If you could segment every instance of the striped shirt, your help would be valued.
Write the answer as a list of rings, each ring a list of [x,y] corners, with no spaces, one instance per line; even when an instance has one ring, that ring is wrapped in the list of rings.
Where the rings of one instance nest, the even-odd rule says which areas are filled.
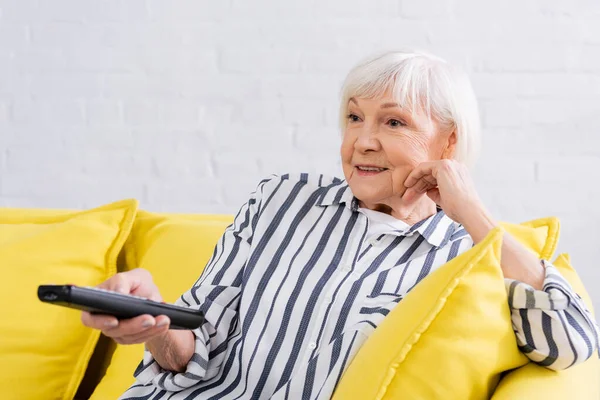
[[[176,303],[205,311],[206,323],[195,331],[195,353],[182,374],[163,370],[147,350],[135,374],[137,381],[121,399],[330,399],[341,375],[361,346],[386,316],[416,284],[442,265],[473,246],[473,241],[462,226],[450,219],[441,211],[411,226],[383,229],[369,229],[369,219],[358,207],[358,202],[345,181],[320,175],[280,175],[263,180],[217,244],[211,259],[197,282]],[[554,267],[544,261],[546,276],[543,292],[523,283],[506,279],[514,329],[520,349],[533,361],[554,369],[565,368],[590,358],[598,346],[598,328],[582,301]]]

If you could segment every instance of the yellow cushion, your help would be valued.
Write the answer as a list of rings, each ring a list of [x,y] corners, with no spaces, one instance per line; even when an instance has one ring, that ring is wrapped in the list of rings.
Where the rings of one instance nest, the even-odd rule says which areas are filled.
[[[156,214],[140,211],[129,239],[125,246],[126,269],[143,268],[150,271],[166,302],[173,302],[193,285],[202,272],[209,259],[218,240],[226,228],[233,220],[232,216],[206,215],[196,215]],[[120,395],[134,382],[133,373],[143,354],[144,345],[133,345],[127,346],[117,345],[106,373],[90,399],[95,400],[115,399]]]
[[[333,399],[478,399],[489,398],[503,371],[527,364],[527,358],[518,351],[515,335],[512,329],[506,291],[499,262],[503,228],[495,228],[481,243],[450,261],[421,282],[399,303],[362,347],[343,376]]]
[[[600,400],[600,360],[596,355],[585,362],[563,371],[553,371],[531,363],[508,374],[502,379],[491,400],[512,400],[518,398],[528,399],[563,400],[567,398],[581,400]],[[593,312],[592,302],[582,282],[571,265],[568,254],[560,254],[553,264],[569,282],[575,291],[582,297],[589,309]]]
[[[529,362],[524,355],[518,353],[511,325],[499,260],[500,233],[495,229],[482,243],[451,261],[425,279],[393,310],[359,352],[342,378],[335,395],[335,399],[358,398],[381,399],[414,398],[487,398],[494,392],[493,400],[505,400],[519,398],[547,398],[533,394],[549,392],[555,398],[598,399],[598,361],[595,356],[580,366],[557,373]],[[549,260],[555,251],[559,233],[559,221],[555,218],[546,218],[519,224],[501,223],[502,229],[511,234],[541,258]],[[578,293],[590,304],[589,298],[575,271],[571,268],[565,255],[555,261],[557,267]],[[503,372],[515,368],[502,378],[496,392],[495,386]]]
[[[0,268],[3,276],[0,282],[0,302],[3,306],[0,312],[0,386],[4,393],[0,397],[7,398],[6,389],[10,394],[10,399],[73,399],[99,336],[98,331],[86,328],[80,323],[80,312],[40,302],[37,297],[37,287],[41,284],[58,284],[71,283],[84,286],[96,285],[115,273],[117,257],[130,231],[137,209],[137,201],[125,200],[94,209],[80,212],[63,211],[12,209],[0,209]]]

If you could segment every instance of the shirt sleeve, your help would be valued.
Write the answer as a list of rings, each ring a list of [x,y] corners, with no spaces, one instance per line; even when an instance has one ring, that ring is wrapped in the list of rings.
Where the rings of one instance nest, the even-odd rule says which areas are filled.
[[[141,362],[134,374],[139,384],[146,385],[151,383],[155,386],[168,391],[180,391],[217,375],[225,358],[228,342],[236,329],[238,318],[238,310],[243,274],[250,250],[262,200],[267,185],[274,180],[273,178],[263,180],[247,202],[240,210],[217,244],[211,258],[197,282],[179,298],[175,304],[201,310],[205,313],[205,323],[199,328],[192,331],[195,337],[195,351],[187,366],[185,372],[179,373],[162,369],[147,349]]]
[[[505,283],[508,293],[508,299],[511,310],[512,322],[520,350],[535,363],[554,370],[561,370],[583,362],[592,356],[597,356],[599,335],[598,325],[580,297],[573,290],[557,269],[546,261],[542,260],[545,270],[545,278],[542,290],[536,290],[531,286],[525,283],[510,279],[505,279]]]

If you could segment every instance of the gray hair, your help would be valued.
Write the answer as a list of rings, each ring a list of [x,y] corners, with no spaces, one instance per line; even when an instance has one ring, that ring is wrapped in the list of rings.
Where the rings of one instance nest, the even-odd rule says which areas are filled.
[[[422,52],[410,51],[394,51],[378,55],[364,60],[350,71],[343,85],[340,112],[340,127],[345,130],[348,120],[348,99],[355,97],[374,98],[389,90],[399,106],[412,112],[423,111],[431,120],[435,120],[447,129],[453,129],[458,137],[454,159],[472,167],[478,156],[480,147],[480,124],[477,100],[467,75],[461,70],[448,64],[444,59]]]

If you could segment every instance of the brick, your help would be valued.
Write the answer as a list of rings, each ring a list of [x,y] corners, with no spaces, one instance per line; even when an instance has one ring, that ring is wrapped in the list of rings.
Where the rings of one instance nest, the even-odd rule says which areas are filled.
[[[3,22],[16,23],[30,22],[33,19],[37,19],[46,17],[38,14],[38,6],[37,2],[31,1],[20,1],[16,2],[12,1],[3,2],[0,8],[0,17]]]
[[[527,104],[522,101],[515,99],[508,99],[506,100],[482,101],[480,105],[480,111],[482,115],[483,127],[486,128],[509,127],[516,127],[521,126],[526,123],[528,116],[528,112]]]
[[[124,122],[122,105],[118,102],[101,100],[87,100],[85,103],[85,117],[88,125],[95,127],[114,127],[112,126],[122,127]]]
[[[67,48],[80,47],[84,44],[91,47],[115,44],[104,40],[104,27],[101,25],[93,25],[80,22],[72,22],[48,21],[50,22],[34,24],[29,28],[31,37],[32,46],[38,47],[55,48]]]
[[[217,63],[217,53],[211,49],[203,49],[203,51],[193,51],[192,49],[182,46],[175,46],[168,48],[156,48],[149,46],[138,48],[132,52],[130,68],[135,71],[148,73],[152,74],[157,73],[172,73],[174,70],[185,75],[212,73],[216,72],[218,68]]]
[[[9,107],[8,103],[0,102],[0,126],[2,126],[8,123],[9,119]]]
[[[152,176],[155,172],[151,156],[147,154],[138,154],[135,149],[118,149],[107,147],[83,147],[85,148],[78,147],[77,149],[81,155],[81,159],[79,163],[82,172],[88,176],[119,176],[125,172],[130,176],[142,176],[147,177]]]
[[[582,34],[582,40],[584,44],[600,45],[600,27],[598,23],[597,18],[591,17],[583,19],[579,19],[579,23],[581,28]]]
[[[28,45],[29,39],[29,27],[18,24],[12,24],[10,25],[4,25],[0,26],[0,52],[4,53],[10,51],[16,51]],[[0,15],[0,19],[2,18]]]
[[[126,49],[119,47],[103,47],[105,46],[89,47],[84,44],[86,43],[81,42],[72,47],[67,47],[60,50],[64,55],[65,70],[69,71],[88,72],[135,72],[139,71],[139,60],[136,56],[137,50]]]
[[[503,154],[538,157],[547,157],[551,158],[558,155],[600,155],[600,136],[595,129],[577,127],[570,124],[558,124],[558,126],[549,125],[543,126],[535,126],[516,128],[506,128],[488,129],[484,130],[483,145],[489,153],[498,155]]]
[[[46,71],[33,74],[25,81],[20,85],[25,86],[20,89],[36,98],[51,96],[54,98],[67,98],[69,99],[87,97],[95,98],[103,96],[103,77],[101,73],[66,73],[63,71]]]
[[[48,149],[54,148],[62,146],[66,139],[71,137],[70,132],[76,132],[78,136],[83,128],[80,127],[66,127],[44,126],[44,135],[35,135],[31,133],[37,129],[35,124],[28,124],[19,125],[11,121],[3,130],[0,143],[4,142],[7,148],[26,146],[36,146]],[[39,124],[39,129],[42,130],[42,124]]]
[[[113,99],[127,99],[132,98],[136,99],[140,98],[144,99],[153,94],[149,87],[150,83],[146,75],[127,72],[125,73],[107,73],[105,72],[97,75],[101,78],[101,88],[102,97]],[[162,95],[162,93],[155,93],[158,95]]]
[[[327,108],[320,102],[308,99],[309,100],[303,100],[287,99],[282,102],[282,109],[283,121],[293,124],[307,126],[314,126],[318,127],[323,126],[325,121]]]
[[[223,181],[213,178],[202,179],[194,178],[187,178],[174,182],[170,180],[155,180],[146,185],[147,195],[147,202],[151,204],[163,205],[168,204],[168,208],[161,209],[162,211],[199,213],[208,211],[199,207],[200,204],[215,205],[220,204],[223,198],[222,191]]]
[[[515,74],[478,72],[470,75],[471,82],[474,90],[479,100],[492,100],[502,98],[514,99],[519,93],[519,75]]]
[[[302,153],[307,154],[313,157],[323,157],[328,159],[332,157],[339,158],[339,154],[342,138],[340,131],[334,128],[311,128],[304,126],[295,129],[293,135],[293,141],[294,149]]]
[[[479,72],[563,72],[568,70],[576,63],[577,51],[572,45],[551,45],[544,43],[537,44],[533,46],[529,43],[520,43],[510,47],[510,51],[503,52],[498,50],[497,46],[489,46],[482,50],[476,61]]]
[[[220,155],[223,151],[233,151],[241,154],[250,153],[262,154],[269,151],[286,152],[292,150],[292,139],[293,127],[275,124],[265,124],[261,127],[248,128],[247,124],[240,123],[232,124],[227,125],[228,129],[215,132],[207,138],[207,144],[210,149]]]
[[[228,73],[245,73],[249,74],[256,73],[296,73],[300,71],[300,67],[301,51],[290,49],[276,53],[267,48],[255,47],[257,48],[240,48],[232,47],[230,48],[221,48],[218,55],[219,59],[218,63],[220,71]]]
[[[32,126],[37,125],[43,126],[45,124],[59,124],[62,126],[79,126],[85,124],[85,120],[82,102],[74,100],[54,100],[46,98],[35,101],[27,100],[17,101],[13,104],[12,117],[15,124],[20,125],[28,125]]]
[[[145,0],[132,0],[125,2],[121,2],[117,0],[104,0],[88,4],[84,4],[80,2],[72,0],[56,0],[52,2],[25,0],[20,2],[22,4],[17,7],[11,5],[7,14],[7,18],[12,21],[19,22],[49,23],[60,22],[78,23],[95,22],[120,22],[133,23],[140,20],[147,20],[148,14],[145,5]]]
[[[239,150],[231,150],[219,151],[218,153],[210,155],[210,167],[216,177],[237,176],[241,178],[251,178],[253,179],[260,175],[260,172],[258,159],[262,157],[264,153],[259,151],[253,152],[245,152],[241,149]]]
[[[578,99],[573,99],[567,102],[562,99],[545,100],[529,99],[526,101],[528,113],[527,119],[532,123],[543,125],[554,125],[564,123],[573,125],[586,116],[597,115],[597,107],[589,102]]]
[[[164,126],[172,128],[176,128],[199,127],[201,110],[199,105],[189,101],[185,102],[177,101],[164,102],[158,101],[125,101],[123,105],[124,115],[124,120],[126,125],[135,127],[142,126]]]
[[[542,183],[558,183],[570,186],[573,184],[581,184],[585,185],[600,179],[600,154],[596,157],[586,156],[571,156],[547,158],[542,159],[537,162],[538,176],[538,181]]]
[[[135,100],[157,98],[164,101],[183,100],[187,101],[198,100],[205,100],[209,106],[213,103],[232,102],[232,99],[260,97],[261,91],[261,82],[258,78],[241,75],[204,74],[198,75],[190,75],[188,70],[186,74],[164,73],[155,73],[150,77],[143,74],[129,73],[112,73],[103,75],[103,97],[117,99],[131,99]]]
[[[173,2],[168,0],[147,0],[147,5],[149,17],[152,21],[168,22],[174,22],[186,24],[193,24],[199,22],[219,20],[227,19],[230,15],[232,9],[230,5],[231,0],[225,0],[217,2],[213,2],[209,0],[177,0],[177,6],[174,6]]]
[[[447,17],[450,10],[450,5],[448,1],[430,0],[413,1],[407,0],[400,0],[400,6],[399,13],[403,18],[432,19]]]
[[[252,18],[252,20],[265,20],[269,21],[278,20],[293,20],[298,19],[305,20],[309,20],[314,17],[315,13],[322,10],[320,3],[318,8],[316,0],[305,0],[301,2],[282,2],[275,0],[257,0],[253,2],[247,2],[243,0],[231,0],[230,10],[227,12],[236,19],[241,19]]]
[[[67,62],[65,54],[63,50],[58,48],[32,47],[15,52],[10,61],[14,70],[19,71],[21,74],[26,73],[37,73],[49,71],[58,72],[64,72],[67,65]]]
[[[88,3],[86,9],[86,20],[93,22],[119,22],[127,25],[141,21],[146,21],[149,17],[148,10],[146,6],[146,0],[130,0],[126,1],[116,0],[102,0],[102,1]]]
[[[582,47],[581,53],[580,64],[580,70],[588,72],[600,72],[600,45],[596,46],[592,45],[586,45]]]
[[[520,97],[526,97],[539,98],[544,97],[561,99],[564,101],[566,97],[580,99],[593,96],[597,93],[600,88],[600,78],[589,74],[582,74],[570,73],[564,74],[540,73],[519,75],[517,79],[518,85],[515,93]]]
[[[516,184],[533,183],[535,180],[535,161],[529,157],[502,156],[499,154],[487,156],[484,154],[475,167],[473,171],[473,176],[475,181],[483,185],[496,184]]]
[[[71,0],[54,0],[56,1],[48,2],[44,1],[36,2],[36,9],[30,16],[30,18],[34,18],[35,21],[52,22],[85,22],[91,10],[87,4]]]
[[[143,153],[139,156],[144,156],[151,159],[155,175],[159,178],[171,178],[177,180],[189,178],[215,178],[215,172],[211,162],[210,153],[201,148],[197,148],[181,143],[180,143],[173,152],[157,152],[151,156]]]
[[[160,117],[160,105],[157,101],[137,101],[136,102],[130,101],[125,102],[123,106],[124,120],[126,125],[135,127],[140,126],[155,126],[159,124],[161,120]]]
[[[76,148],[89,147],[99,147],[107,149],[132,149],[135,145],[132,129],[128,127],[124,127],[113,125],[108,128],[104,126],[88,126],[83,127],[63,128],[53,128],[51,127],[46,130],[47,134],[61,141],[62,145],[69,145]]]
[[[286,104],[281,104],[281,102],[272,100],[268,101],[257,100],[255,101],[250,100],[239,104],[234,115],[235,120],[231,122],[240,123],[247,123],[260,125],[261,124],[278,125],[280,124],[294,122],[286,120],[285,109]]]
[[[342,3],[336,0],[321,0],[316,3],[316,7],[313,7],[315,15],[321,18],[328,17],[361,19],[356,16],[366,17],[364,16],[384,18],[397,16],[399,13],[399,2],[396,0],[374,0],[370,1],[356,0],[348,0]]]
[[[81,165],[82,154],[76,149],[71,149],[63,147],[56,147],[53,151],[49,151],[47,147],[33,144],[26,146],[11,145],[6,152],[6,170],[12,175],[25,174],[37,171],[42,170],[44,174],[55,174],[59,175],[71,166]]]
[[[302,72],[313,73],[336,73],[343,76],[349,72],[353,65],[360,61],[365,57],[365,52],[354,49],[346,51],[342,50],[332,51],[321,51],[315,50],[304,52],[301,56],[300,60]],[[370,52],[377,53],[378,51],[371,49]]]
[[[267,176],[271,174],[298,173],[320,173],[341,176],[339,172],[339,157],[334,153],[326,157],[323,156],[316,158],[311,154],[305,154],[297,152],[289,154],[273,152],[268,154],[262,155],[259,159],[259,170],[261,176]]]

